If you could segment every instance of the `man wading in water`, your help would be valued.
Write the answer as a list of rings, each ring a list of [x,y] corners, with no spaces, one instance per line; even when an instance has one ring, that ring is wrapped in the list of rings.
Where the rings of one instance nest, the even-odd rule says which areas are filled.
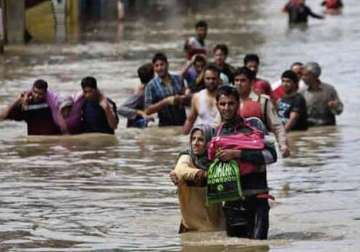
[[[219,151],[218,156],[223,161],[235,160],[238,162],[247,162],[254,166],[254,171],[246,174],[242,170],[240,164],[241,185],[245,198],[238,200],[225,202],[224,207],[224,211],[226,223],[226,230],[228,235],[232,236],[255,239],[267,239],[269,224],[269,209],[268,198],[272,198],[268,193],[266,173],[266,164],[274,163],[277,159],[276,150],[272,144],[267,144],[263,150],[237,150],[227,149]],[[216,97],[217,102],[217,106],[221,116],[222,122],[217,135],[222,136],[240,133],[251,134],[254,129],[248,126],[244,119],[238,115],[239,101],[239,95],[236,89],[230,86],[223,86],[218,89]]]

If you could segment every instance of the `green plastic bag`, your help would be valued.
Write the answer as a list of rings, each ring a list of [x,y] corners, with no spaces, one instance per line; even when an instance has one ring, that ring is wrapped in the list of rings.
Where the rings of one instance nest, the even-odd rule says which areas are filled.
[[[222,161],[216,158],[210,166],[208,171],[207,186],[207,204],[212,204],[221,202],[226,201],[230,201],[237,200],[244,197],[241,189],[240,180],[239,167],[236,161],[233,160],[229,161]]]

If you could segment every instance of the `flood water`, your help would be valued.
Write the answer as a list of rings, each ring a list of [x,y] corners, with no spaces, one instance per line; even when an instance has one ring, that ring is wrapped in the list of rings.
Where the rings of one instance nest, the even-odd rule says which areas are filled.
[[[182,50],[184,39],[193,33],[193,23],[201,17],[209,21],[209,45],[224,42],[230,46],[229,63],[240,66],[245,53],[256,52],[262,59],[260,75],[273,82],[277,81],[283,71],[296,61],[318,61],[323,67],[322,80],[335,85],[345,105],[345,111],[338,119],[338,126],[311,129],[305,133],[289,134],[293,156],[268,167],[269,184],[276,199],[272,204],[270,215],[271,221],[268,241],[251,241],[226,237],[224,233],[177,234],[180,217],[175,188],[168,179],[168,173],[173,168],[178,152],[186,148],[187,137],[180,135],[180,128],[126,129],[123,118],[115,136],[87,135],[64,137],[27,137],[25,124],[10,121],[0,122],[0,251],[222,251],[271,252],[294,251],[300,252],[319,251],[360,251],[360,158],[359,83],[358,58],[360,51],[360,14],[360,6],[357,0],[347,0],[343,15],[328,17],[324,20],[310,20],[308,27],[288,29],[287,16],[280,11],[284,2],[279,0],[215,1],[181,4],[175,1],[155,1],[145,13],[136,10],[122,23],[108,21],[85,26],[75,40],[65,44],[35,44],[8,47],[6,55],[0,57],[0,109],[4,108],[22,91],[29,88],[35,79],[42,78],[47,80],[51,88],[64,94],[69,94],[79,91],[81,77],[95,75],[102,90],[120,105],[137,83],[136,70],[139,65],[150,60],[154,52],[160,50],[168,53],[171,71],[178,71],[184,62]],[[320,12],[320,1],[308,1],[314,11]]]

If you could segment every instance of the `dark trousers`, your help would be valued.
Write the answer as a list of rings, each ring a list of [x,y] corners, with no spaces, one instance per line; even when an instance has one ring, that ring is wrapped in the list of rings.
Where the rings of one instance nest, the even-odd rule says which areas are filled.
[[[255,196],[250,196],[252,197],[247,197],[243,200],[233,201],[226,202],[224,206],[224,210],[226,225],[226,231],[228,236],[245,238],[256,239],[267,239],[268,232],[269,226],[269,205],[267,199],[260,199]]]

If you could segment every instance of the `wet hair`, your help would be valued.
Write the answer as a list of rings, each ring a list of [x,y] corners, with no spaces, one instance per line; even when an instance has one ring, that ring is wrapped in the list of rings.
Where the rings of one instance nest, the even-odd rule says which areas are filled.
[[[39,89],[44,90],[46,91],[48,87],[48,84],[45,80],[41,79],[37,79],[39,80],[35,80],[33,84],[33,88],[35,88]]]
[[[321,68],[319,64],[315,62],[309,62],[304,65],[304,69],[308,70],[309,71],[317,77],[319,77],[321,74]]]
[[[251,81],[255,79],[256,75],[256,73],[248,68],[246,67],[240,67],[235,70],[234,75],[233,73],[234,78],[239,75],[243,74],[244,75]]]
[[[304,64],[300,62],[293,62],[295,63],[291,64],[290,69],[291,69],[295,66],[304,66]]]
[[[137,71],[138,75],[139,78],[142,84],[145,85],[149,82],[150,82],[150,80],[154,78],[154,74],[153,65],[150,63],[146,63],[139,67]]]
[[[152,61],[153,65],[156,61],[159,61],[157,60],[163,61],[167,63],[168,62],[167,57],[164,53],[160,52],[157,53],[153,56]]]
[[[296,84],[299,82],[298,75],[297,77],[296,73],[291,70],[288,70],[284,71],[281,77],[282,78],[287,78],[291,80]]]
[[[235,98],[237,102],[238,100],[239,102],[240,98],[239,93],[235,87],[228,85],[224,85],[220,87],[219,87],[216,94],[216,101],[218,102],[220,98],[222,95],[227,96],[231,96]]]
[[[207,65],[206,65],[204,69],[204,73],[208,70],[212,71],[217,73],[218,77],[220,77],[220,74],[221,72],[218,66],[212,63],[211,63]]]
[[[218,44],[214,47],[213,52],[214,54],[217,50],[221,50],[225,55],[225,56],[229,56],[228,55],[229,50],[226,44]]]
[[[256,54],[246,54],[243,61],[245,66],[248,62],[255,61],[258,65],[260,62],[260,60],[258,55]]]
[[[81,82],[81,85],[82,89],[83,89],[87,87],[94,89],[97,89],[97,82],[95,78],[91,76],[86,76],[88,77],[83,78]]]
[[[195,28],[201,28],[199,27],[203,28],[202,27],[206,29],[208,28],[208,26],[207,22],[203,20],[199,20],[195,25]]]

